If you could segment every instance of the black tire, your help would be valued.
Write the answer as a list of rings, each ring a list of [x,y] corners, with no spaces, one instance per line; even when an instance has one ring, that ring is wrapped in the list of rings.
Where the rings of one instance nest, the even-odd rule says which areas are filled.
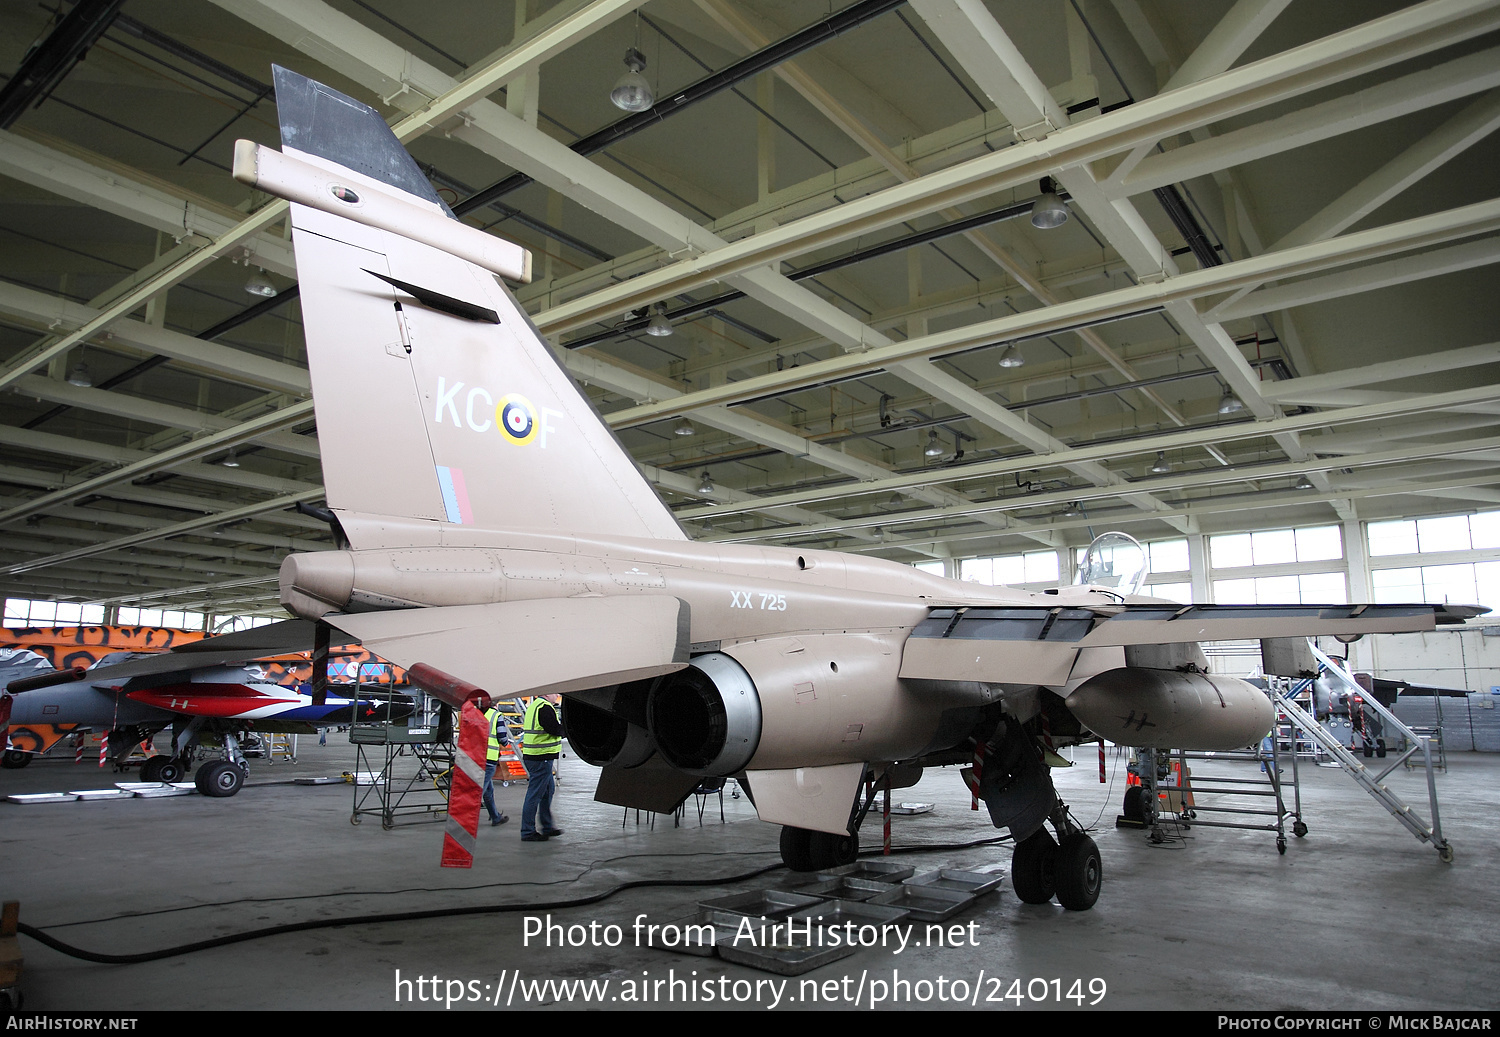
[[[780,837],[780,851],[783,862],[790,870],[798,872],[810,872],[815,870],[810,843],[813,833],[807,830],[790,826],[783,826]]]
[[[815,870],[826,870],[854,863],[858,859],[859,842],[857,833],[846,833],[839,835],[813,831],[810,835],[810,854]]]
[[[1139,786],[1130,786],[1125,790],[1122,812],[1123,816],[1129,820],[1143,823],[1145,819],[1144,796],[1144,790]]]
[[[1090,909],[1098,899],[1102,883],[1102,862],[1096,843],[1083,832],[1074,832],[1065,837],[1057,849],[1053,868],[1057,900],[1067,910],[1080,911]]]
[[[19,769],[29,765],[32,759],[32,754],[16,749],[6,749],[0,759],[0,767],[7,769]]]
[[[200,767],[195,778],[195,785],[200,794],[216,798],[226,798],[235,795],[243,784],[246,773],[232,762],[219,760]]]
[[[1293,829],[1294,836],[1300,839],[1306,836],[1308,832],[1308,826],[1301,820],[1294,822]]]
[[[142,782],[158,782],[163,780],[160,776],[162,768],[167,759],[163,756],[154,756],[147,759],[141,766],[139,776]]]
[[[1051,900],[1056,891],[1055,868],[1058,846],[1046,829],[1042,829],[1016,845],[1013,855],[1011,869],[1012,886],[1018,898],[1026,903],[1041,904]]]
[[[181,759],[174,757],[157,757],[163,760],[160,770],[160,775],[156,780],[169,783],[183,781],[187,774],[187,766]]]

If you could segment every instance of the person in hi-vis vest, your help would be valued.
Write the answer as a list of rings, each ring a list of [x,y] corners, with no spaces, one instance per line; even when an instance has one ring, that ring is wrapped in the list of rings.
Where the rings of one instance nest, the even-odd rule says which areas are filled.
[[[493,779],[499,763],[502,747],[510,745],[511,737],[508,723],[497,705],[484,713],[489,726],[489,735],[483,789],[483,802],[489,816],[492,826],[506,823],[509,819],[507,815],[497,810],[494,797]]]
[[[531,842],[543,841],[563,834],[562,829],[555,827],[551,807],[555,786],[553,765],[559,754],[563,730],[555,705],[559,696],[538,696],[531,700],[525,712],[522,740],[522,759],[528,775],[528,786],[523,804],[521,822],[521,840]]]

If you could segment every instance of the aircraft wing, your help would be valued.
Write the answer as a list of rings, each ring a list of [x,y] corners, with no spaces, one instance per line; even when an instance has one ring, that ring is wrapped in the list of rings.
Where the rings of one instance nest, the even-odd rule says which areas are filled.
[[[581,690],[663,675],[685,667],[689,661],[689,607],[679,598],[657,595],[547,599],[327,616],[327,622],[359,638],[364,647],[406,668],[422,662],[475,684],[497,698]]]
[[[1056,685],[1065,684],[1081,649],[1222,640],[1431,631],[1439,624],[1455,624],[1488,610],[1472,606],[1436,605],[1180,605],[1156,603],[1124,603],[1116,605],[1065,606],[935,607],[907,640],[900,676],[906,678]]]

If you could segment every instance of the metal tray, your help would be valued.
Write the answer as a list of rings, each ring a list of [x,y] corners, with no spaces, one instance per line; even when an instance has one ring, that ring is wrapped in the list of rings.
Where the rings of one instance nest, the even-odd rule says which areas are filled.
[[[846,876],[840,876],[821,880],[795,889],[797,893],[831,899],[854,901],[865,901],[879,894],[890,891],[890,884],[885,882],[877,882]]]
[[[898,883],[914,874],[916,868],[878,860],[865,860],[818,873],[820,879],[847,877],[867,881],[886,883]]]
[[[939,887],[903,884],[871,900],[870,905],[884,905],[905,908],[914,920],[933,922],[945,920],[972,903],[978,898],[973,894]]]
[[[156,783],[155,787],[138,788],[133,791],[136,796],[142,798],[161,798],[196,794],[195,784],[191,782],[183,782],[181,783]]]
[[[80,790],[69,791],[69,794],[82,801],[133,798],[134,793],[129,790],[116,788],[108,789]]]
[[[51,793],[13,794],[6,796],[7,801],[24,805],[32,805],[36,804],[70,802],[76,801],[76,796],[69,793],[53,792]]]
[[[800,975],[854,954],[859,947],[786,947],[775,945],[768,947],[756,947],[721,945],[718,949],[719,957],[724,960],[780,975],[789,976]]]
[[[816,927],[842,927],[847,923],[853,923],[856,927],[868,925],[879,927],[900,922],[908,916],[908,910],[900,907],[878,906],[869,903],[850,900],[829,900],[815,907],[795,912],[788,917],[787,922],[800,925],[809,920]],[[890,887],[886,886],[884,892],[890,892]]]
[[[999,887],[1004,878],[1003,874],[973,872],[944,868],[902,880],[905,885],[947,889],[970,893],[976,896],[983,895]]]
[[[726,921],[732,926],[738,924],[740,916],[765,917],[769,919],[778,919],[800,909],[815,906],[821,902],[818,897],[777,890],[755,890],[699,902],[700,916],[703,921]],[[701,914],[702,910],[732,916],[726,919]]]
[[[891,815],[913,815],[929,813],[933,811],[935,805],[931,803],[911,802],[902,802],[898,804],[892,804]]]

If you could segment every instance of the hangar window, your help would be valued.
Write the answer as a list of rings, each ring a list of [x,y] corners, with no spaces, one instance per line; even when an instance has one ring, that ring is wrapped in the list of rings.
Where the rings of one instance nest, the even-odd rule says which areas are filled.
[[[1326,572],[1214,581],[1214,602],[1221,604],[1346,604],[1348,600],[1346,576],[1341,572]]]
[[[1213,536],[1209,538],[1212,566],[1216,569],[1342,559],[1343,553],[1340,527],[1333,525]]]
[[[1056,583],[1059,579],[1059,565],[1057,552],[1051,551],[1038,551],[1021,554],[963,560],[961,568],[961,578],[967,581],[990,585],[1017,586],[1036,583]]]
[[[4,627],[17,628],[52,626],[100,625],[104,620],[104,608],[98,605],[83,605],[78,603],[12,598],[6,598],[4,605]]]
[[[918,570],[938,576],[944,576],[944,563],[940,561],[917,563],[913,566]]]
[[[1378,569],[1371,573],[1375,603],[1444,602],[1458,604],[1478,604],[1500,610],[1500,561],[1443,565]]]
[[[205,627],[205,616],[200,613],[169,610],[145,609],[121,607],[117,610],[117,624],[124,626],[158,627],[181,630],[200,631]]]
[[[1422,519],[1374,522],[1368,524],[1368,538],[1370,554],[1375,557],[1409,554],[1500,548],[1500,511],[1471,515],[1445,516]]]

